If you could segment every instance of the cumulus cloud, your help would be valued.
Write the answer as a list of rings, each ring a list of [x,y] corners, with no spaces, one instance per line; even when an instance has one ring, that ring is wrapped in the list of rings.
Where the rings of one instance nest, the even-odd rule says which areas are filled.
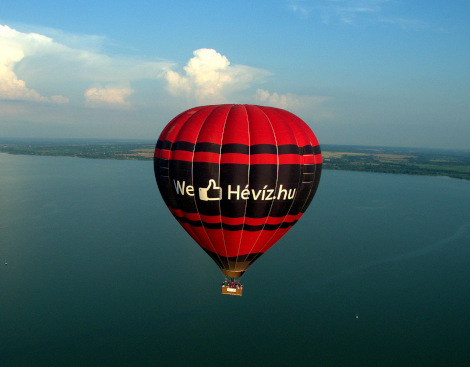
[[[130,103],[125,99],[133,93],[133,90],[127,87],[106,87],[104,88],[91,88],[87,90],[84,94],[85,98],[85,104],[87,107],[96,108],[125,109],[130,109],[131,107]]]
[[[256,95],[256,99],[260,104],[264,104],[275,107],[292,110],[309,109],[314,109],[318,107],[322,103],[328,100],[328,97],[322,96],[297,95],[289,93],[285,94],[271,93],[268,90],[258,89]]]
[[[225,101],[228,96],[235,91],[249,88],[254,82],[262,82],[270,74],[264,70],[242,65],[232,65],[226,56],[222,55],[213,49],[198,49],[193,52],[194,55],[183,69],[185,73],[179,73],[170,69],[165,74],[168,91],[175,96],[182,96],[191,97],[200,102],[216,103]]]
[[[2,50],[0,54],[0,99],[5,100],[19,100],[46,103],[67,103],[69,99],[60,95],[56,95],[49,97],[43,96],[35,90],[27,87],[24,80],[19,79],[14,70],[15,66],[25,58],[40,49],[45,49],[49,48],[52,41],[50,38],[33,33],[29,34],[20,33],[7,26],[0,25],[0,49]]]
[[[55,104],[63,104],[69,102],[79,105],[85,103],[87,107],[122,108],[131,108],[130,103],[126,99],[133,91],[128,86],[134,81],[146,79],[156,80],[162,77],[164,71],[174,65],[169,61],[151,61],[129,56],[110,56],[100,52],[97,48],[105,41],[101,38],[97,41],[94,37],[76,37],[58,31],[52,32],[55,38],[36,33],[27,33],[21,32],[4,25],[0,25],[0,101],[7,103],[11,101],[36,102]],[[97,82],[107,87],[96,87]],[[91,46],[87,48],[86,41],[91,42]],[[17,103],[18,112],[23,111]]]
[[[138,57],[109,55],[99,51],[100,44],[106,41],[102,38],[76,37],[56,31],[51,33],[53,37],[31,32],[25,33],[0,24],[0,114],[7,117],[12,121],[58,121],[73,120],[83,122],[83,107],[88,108],[87,119],[94,116],[101,122],[103,113],[108,114],[109,110],[126,110],[135,111],[137,106],[143,107],[142,113],[154,112],[158,107],[160,113],[172,103],[196,104],[229,103],[251,103],[255,100],[260,103],[294,110],[317,108],[326,97],[271,93],[264,89],[255,90],[271,76],[271,72],[246,65],[232,64],[228,57],[212,49],[204,48],[195,50],[192,56],[180,70],[175,63],[163,60],[146,60]],[[175,97],[170,103],[164,93],[168,93]],[[92,43],[89,48],[86,44],[87,40]]]

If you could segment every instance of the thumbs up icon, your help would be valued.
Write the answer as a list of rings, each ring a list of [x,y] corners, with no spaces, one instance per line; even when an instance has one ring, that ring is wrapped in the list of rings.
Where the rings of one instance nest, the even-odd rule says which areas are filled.
[[[216,181],[214,179],[210,179],[209,184],[207,188],[199,188],[199,196],[200,200],[205,201],[214,201],[221,200],[222,198],[222,191],[221,187],[217,187],[216,185]]]

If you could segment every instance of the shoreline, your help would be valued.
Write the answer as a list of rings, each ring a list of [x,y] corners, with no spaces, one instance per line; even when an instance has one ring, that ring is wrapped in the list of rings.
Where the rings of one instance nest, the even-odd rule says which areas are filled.
[[[470,180],[470,152],[465,151],[416,148],[372,147],[362,146],[322,145],[323,169],[334,170],[416,175],[433,176],[444,176],[461,179]],[[75,142],[69,141],[25,141],[9,139],[0,143],[0,152],[19,155],[64,156],[91,159],[140,160],[149,161],[153,160],[154,144],[131,141],[79,141]]]

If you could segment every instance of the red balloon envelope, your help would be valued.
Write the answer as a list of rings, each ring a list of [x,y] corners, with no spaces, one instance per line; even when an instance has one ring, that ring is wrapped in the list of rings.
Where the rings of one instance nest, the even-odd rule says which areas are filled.
[[[154,160],[154,167],[157,183],[163,198],[170,211],[187,232],[212,258],[227,277],[240,277],[255,260],[279,240],[301,217],[310,203],[318,187],[322,164],[320,147],[316,137],[306,123],[292,113],[276,108],[251,105],[236,105],[226,104],[191,108],[176,117],[163,129],[156,146]]]

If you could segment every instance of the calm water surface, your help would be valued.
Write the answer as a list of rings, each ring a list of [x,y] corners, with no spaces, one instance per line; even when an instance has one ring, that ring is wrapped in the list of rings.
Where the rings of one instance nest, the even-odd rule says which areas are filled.
[[[220,296],[221,273],[209,257],[197,247],[167,211],[157,191],[151,162],[99,160],[58,157],[17,156],[0,154],[0,366],[219,366],[231,364],[252,366],[469,366],[470,359],[470,182],[445,178],[345,172],[324,170],[318,193],[305,216],[279,243],[257,261],[244,277],[244,297]]]

